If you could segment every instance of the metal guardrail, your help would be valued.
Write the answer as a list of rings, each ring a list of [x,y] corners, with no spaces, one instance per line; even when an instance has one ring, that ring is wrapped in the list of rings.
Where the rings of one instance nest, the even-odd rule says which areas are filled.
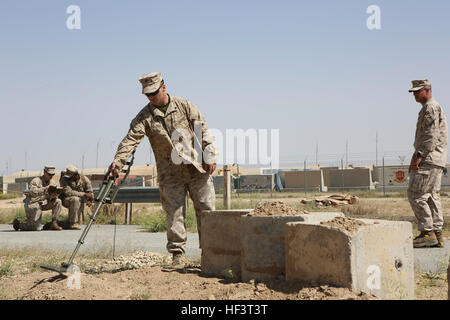
[[[155,203],[160,202],[160,193],[158,187],[123,187],[119,189],[119,190],[114,200],[114,203]],[[95,196],[98,192],[99,188],[95,188],[93,189]]]

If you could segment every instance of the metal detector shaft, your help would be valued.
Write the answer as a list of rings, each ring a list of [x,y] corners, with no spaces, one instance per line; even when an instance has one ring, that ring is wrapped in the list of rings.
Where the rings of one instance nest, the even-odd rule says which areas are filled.
[[[98,203],[96,208],[90,219],[81,236],[77,243],[76,247],[71,256],[67,264],[67,266],[71,265],[80,247],[84,242],[86,236],[95,220],[96,220],[96,216],[102,206],[102,205],[106,203],[106,198],[109,193],[112,186],[113,186],[114,182],[115,179],[112,178],[108,180],[107,185],[103,184],[102,188],[100,188],[98,196]]]
[[[62,262],[61,267],[40,266],[45,269],[55,271],[60,273],[67,272],[68,268],[72,265],[74,259],[80,247],[84,242],[86,236],[95,220],[98,213],[103,204],[108,203],[112,204],[118,192],[118,190],[128,176],[132,165],[134,161],[134,152],[132,152],[131,158],[130,162],[127,162],[128,167],[122,180],[117,186],[114,186],[115,181],[119,178],[119,174],[114,172],[112,174],[108,171],[105,175],[101,186],[97,195],[93,200],[98,203],[96,208],[82,234],[68,262],[66,263]]]

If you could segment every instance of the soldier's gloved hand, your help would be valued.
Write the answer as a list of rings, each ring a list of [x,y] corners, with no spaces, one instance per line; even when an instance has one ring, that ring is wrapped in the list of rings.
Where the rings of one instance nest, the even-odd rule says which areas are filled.
[[[418,156],[414,157],[413,156],[413,160],[412,158],[409,168],[409,171],[407,172],[411,172],[412,170],[416,171],[419,170],[419,164],[421,163],[422,159],[422,157]]]
[[[84,196],[89,200],[87,201],[92,201],[93,199],[93,194],[89,193],[85,193]]]
[[[115,163],[113,161],[108,168],[109,176],[119,176],[119,169],[117,168]]]
[[[203,166],[203,168],[208,174],[212,175],[214,171],[216,168],[216,163],[211,164],[203,163],[202,168]]]

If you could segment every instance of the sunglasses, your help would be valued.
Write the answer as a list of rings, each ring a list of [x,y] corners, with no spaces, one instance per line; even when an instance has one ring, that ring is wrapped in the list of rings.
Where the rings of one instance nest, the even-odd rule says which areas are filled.
[[[146,96],[149,97],[154,97],[157,93],[158,95],[159,90],[161,89],[162,85],[154,92],[150,93],[146,93]]]

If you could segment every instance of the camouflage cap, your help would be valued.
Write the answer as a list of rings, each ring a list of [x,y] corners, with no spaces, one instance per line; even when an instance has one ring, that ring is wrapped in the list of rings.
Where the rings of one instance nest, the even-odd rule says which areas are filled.
[[[50,175],[55,175],[56,171],[55,173],[55,168],[54,166],[50,166],[48,165],[44,167],[44,171]]]
[[[428,86],[431,86],[431,84],[429,80],[425,79],[426,80],[413,80],[412,83],[412,87],[413,88],[409,89],[409,92],[415,92],[423,89]]]
[[[154,72],[143,75],[142,77],[138,78],[142,85],[142,93],[144,94],[151,93],[155,92],[160,88],[162,80],[161,73],[159,72]]]
[[[75,176],[73,175],[79,174],[79,172],[78,168],[74,165],[68,165],[66,168],[64,176],[68,178]]]

